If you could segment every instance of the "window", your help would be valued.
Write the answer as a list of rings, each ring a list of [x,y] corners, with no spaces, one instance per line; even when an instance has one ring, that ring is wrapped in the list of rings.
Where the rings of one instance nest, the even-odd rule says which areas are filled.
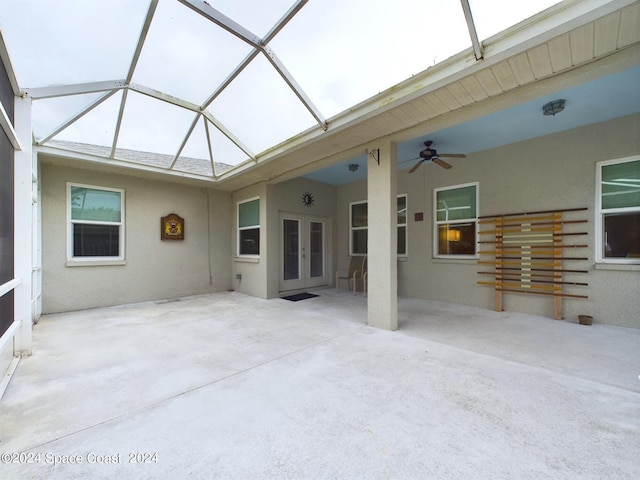
[[[350,227],[351,231],[350,242],[350,255],[367,255],[368,239],[368,206],[367,202],[350,203]]]
[[[366,201],[364,202],[355,202],[350,204],[350,255],[366,255],[368,247],[368,205]],[[397,254],[403,256],[407,256],[407,194],[402,194],[397,196],[397,231],[398,239]]]
[[[434,189],[434,213],[435,223],[434,256],[439,257],[455,258],[453,257],[465,258],[474,257],[476,253],[477,212],[478,184],[472,183],[451,187]]]
[[[68,260],[92,261],[103,260],[124,260],[124,190],[89,186],[68,184],[69,225],[68,236]]]
[[[246,255],[257,256],[260,252],[260,203],[259,198],[238,203],[238,255]]]
[[[407,256],[407,244],[408,240],[407,233],[407,194],[399,195],[397,199],[397,254],[400,256]]]
[[[597,235],[597,261],[611,263],[621,263],[640,264],[640,157],[633,157],[625,159],[602,162],[597,163],[597,175],[598,194],[597,205],[598,215],[596,223]]]

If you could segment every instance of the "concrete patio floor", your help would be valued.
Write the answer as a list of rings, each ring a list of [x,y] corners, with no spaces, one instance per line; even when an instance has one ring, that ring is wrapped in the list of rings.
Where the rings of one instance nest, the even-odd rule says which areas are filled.
[[[366,326],[366,298],[326,288],[317,298],[296,302],[257,299],[233,292],[185,298],[175,302],[147,303],[44,316],[34,330],[34,355],[21,361],[0,404],[0,478],[5,479],[416,479],[640,479],[640,330],[602,325],[585,326],[533,316],[410,299],[399,299],[399,331],[387,332]]]

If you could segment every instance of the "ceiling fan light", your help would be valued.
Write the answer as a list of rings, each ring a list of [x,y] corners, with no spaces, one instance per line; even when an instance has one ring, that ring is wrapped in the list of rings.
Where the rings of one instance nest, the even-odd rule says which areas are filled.
[[[542,109],[545,116],[551,115],[554,116],[558,113],[564,110],[565,103],[565,99],[558,99],[549,102],[543,105]]]

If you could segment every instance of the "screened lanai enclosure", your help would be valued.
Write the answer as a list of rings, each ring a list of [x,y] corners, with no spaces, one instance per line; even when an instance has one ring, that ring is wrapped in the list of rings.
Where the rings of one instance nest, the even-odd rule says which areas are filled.
[[[640,435],[637,423],[640,313],[640,0],[56,0],[0,0],[0,448],[3,478],[239,478],[640,478],[636,449]]]
[[[44,314],[232,290],[264,299],[331,286],[353,257],[366,257],[368,324],[392,330],[398,328],[397,296],[447,302],[568,319],[585,312],[608,324],[639,327],[640,211],[640,2],[632,0],[577,0],[522,2],[499,0],[300,1],[150,0],[83,1],[0,0],[0,100],[1,148],[0,301],[2,337],[0,366],[8,365],[16,355],[31,353],[31,323]],[[520,229],[541,228],[546,245],[516,244],[510,230],[511,252],[502,251],[505,231],[493,236],[492,219],[544,211],[543,225],[518,224]],[[173,218],[169,233],[158,231],[166,218]],[[499,291],[511,290],[498,302]]]
[[[555,1],[523,2],[515,8],[511,2],[491,0],[405,1],[273,1],[123,0],[105,3],[68,0],[62,2],[2,0],[0,14],[2,32],[21,92],[33,100],[34,143],[38,148],[49,147],[133,164],[142,168],[168,170],[213,179],[269,159],[281,149],[283,142],[303,142],[346,123],[343,111],[465,50],[472,49],[476,59],[483,58],[483,41],[559,2]]]

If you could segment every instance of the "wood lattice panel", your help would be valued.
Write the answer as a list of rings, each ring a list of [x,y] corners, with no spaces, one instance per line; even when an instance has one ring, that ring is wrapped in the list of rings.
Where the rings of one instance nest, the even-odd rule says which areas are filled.
[[[495,290],[495,307],[497,311],[503,311],[503,292],[544,295],[554,298],[554,319],[562,319],[562,300],[567,297],[576,298],[588,298],[586,295],[567,290],[574,287],[578,288],[589,286],[584,279],[589,270],[576,268],[576,262],[587,262],[586,250],[589,244],[579,241],[588,234],[583,228],[588,221],[584,216],[585,208],[548,211],[528,212],[480,217],[479,223],[480,247],[478,264],[493,267],[492,271],[479,271],[479,275],[492,276],[491,280],[477,281],[481,285],[493,286]]]

